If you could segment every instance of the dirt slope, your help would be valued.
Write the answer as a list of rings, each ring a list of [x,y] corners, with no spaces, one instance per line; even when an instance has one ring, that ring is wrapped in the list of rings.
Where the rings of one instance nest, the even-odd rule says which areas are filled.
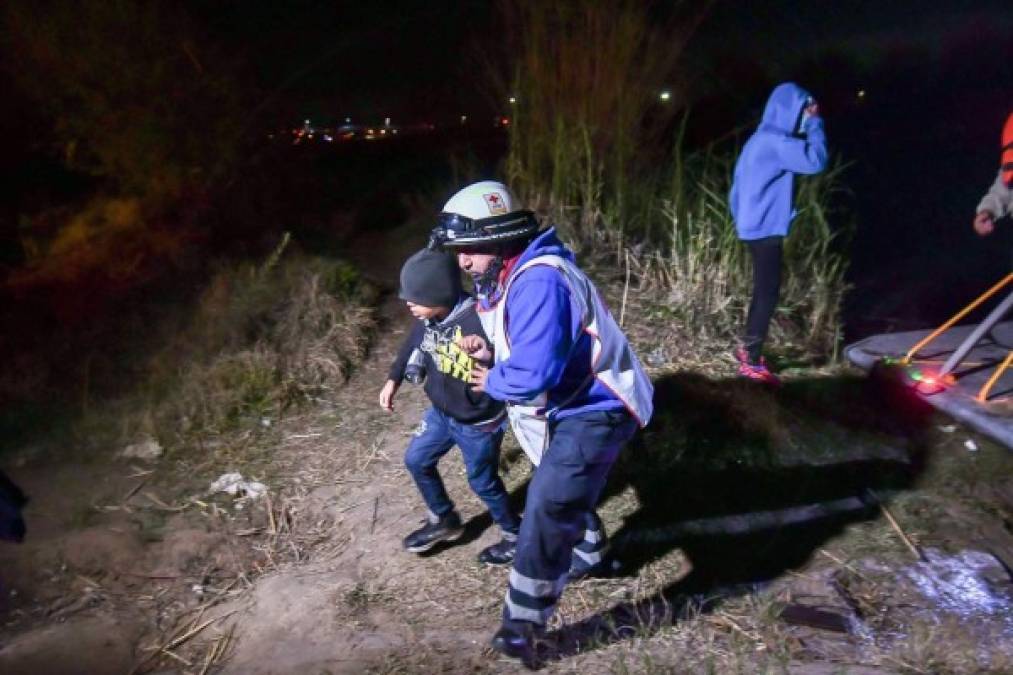
[[[470,489],[456,451],[440,467],[467,525],[467,535],[457,544],[420,557],[403,551],[401,541],[423,518],[423,505],[402,463],[403,451],[426,404],[421,388],[404,385],[390,415],[375,400],[410,318],[395,299],[387,298],[375,346],[348,383],[317,407],[277,421],[270,467],[254,477],[268,484],[267,497],[237,500],[205,494],[214,473],[200,465],[116,460],[111,451],[59,466],[29,459],[10,472],[34,499],[27,510],[30,538],[24,546],[0,546],[0,673],[224,672],[229,673],[511,673],[523,669],[485,647],[498,622],[508,570],[481,566],[474,556],[499,535]],[[866,500],[864,488],[876,486],[914,543],[938,550],[991,549],[1008,560],[1013,549],[1010,520],[1013,474],[1008,452],[980,440],[973,455],[963,448],[968,435],[936,418],[920,418],[917,429],[884,430],[871,423],[864,386],[852,376],[801,376],[776,395],[692,372],[658,377],[658,418],[618,465],[601,510],[626,567],[615,577],[568,586],[552,627],[572,626],[563,654],[543,667],[548,673],[650,673],[719,672],[766,673],[1005,672],[1001,646],[1013,643],[1001,620],[985,625],[997,635],[965,630],[973,621],[952,622],[914,591],[896,603],[902,580],[927,578],[889,522]],[[781,605],[794,601],[859,619],[862,627],[845,634],[777,620]],[[359,243],[377,280],[391,288],[396,265],[420,239],[411,235],[384,247],[374,236]],[[520,502],[530,468],[508,437],[501,469],[508,487]]]

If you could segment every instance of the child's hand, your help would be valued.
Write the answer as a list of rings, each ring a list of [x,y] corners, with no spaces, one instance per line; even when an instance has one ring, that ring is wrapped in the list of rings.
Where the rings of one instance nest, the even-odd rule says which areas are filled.
[[[485,385],[489,372],[489,368],[476,364],[472,368],[469,379],[473,390],[480,393],[485,393]]]
[[[379,395],[379,401],[380,407],[389,412],[393,411],[393,399],[399,387],[399,383],[388,378]]]
[[[492,359],[492,353],[483,337],[476,335],[470,335],[459,338],[456,342],[459,347],[475,359],[484,362],[490,362]]]

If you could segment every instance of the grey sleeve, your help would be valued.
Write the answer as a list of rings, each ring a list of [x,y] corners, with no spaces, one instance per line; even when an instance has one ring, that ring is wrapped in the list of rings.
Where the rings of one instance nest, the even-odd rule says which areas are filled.
[[[977,206],[976,213],[986,211],[992,214],[993,218],[997,219],[1010,214],[1013,209],[1013,190],[1003,182],[1001,170],[997,175],[995,181]]]

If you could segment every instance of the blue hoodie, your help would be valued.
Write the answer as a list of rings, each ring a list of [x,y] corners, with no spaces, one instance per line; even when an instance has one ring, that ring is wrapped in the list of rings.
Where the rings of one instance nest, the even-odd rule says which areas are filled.
[[[819,116],[807,118],[801,131],[799,127],[808,93],[793,83],[782,83],[775,88],[767,102],[760,125],[744,146],[735,166],[729,201],[739,238],[743,240],[753,240],[766,237],[787,235],[795,213],[792,204],[794,174],[816,174],[824,170],[827,162],[827,152],[822,120]]]
[[[567,281],[556,268],[537,265],[520,273],[512,282],[505,310],[507,331],[511,349],[510,357],[490,369],[485,392],[494,399],[522,403],[547,391],[550,410],[566,400],[566,406],[551,415],[557,419],[592,410],[618,410],[624,408],[624,404],[596,379],[590,377],[592,338],[582,330],[580,311],[572,299]],[[555,255],[574,262],[574,256],[557,237],[553,227],[532,240],[519,259],[514,270],[533,258],[543,255]]]

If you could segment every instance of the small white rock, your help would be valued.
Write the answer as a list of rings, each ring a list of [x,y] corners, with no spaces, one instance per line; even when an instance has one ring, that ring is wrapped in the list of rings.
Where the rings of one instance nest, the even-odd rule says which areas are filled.
[[[231,472],[222,475],[210,485],[209,492],[211,494],[222,492],[239,497],[245,496],[254,499],[261,497],[267,492],[267,486],[259,482],[245,480],[241,474],[237,472]]]
[[[163,447],[154,439],[149,437],[145,439],[127,446],[120,452],[120,456],[124,458],[133,458],[145,460],[153,460],[159,458],[163,453]]]
[[[978,447],[975,442],[971,439],[967,439],[964,443],[965,448],[970,452],[974,452],[978,450]]]
[[[956,425],[952,424],[948,425],[943,425],[938,427],[941,432],[948,433],[953,433],[956,429]]]

